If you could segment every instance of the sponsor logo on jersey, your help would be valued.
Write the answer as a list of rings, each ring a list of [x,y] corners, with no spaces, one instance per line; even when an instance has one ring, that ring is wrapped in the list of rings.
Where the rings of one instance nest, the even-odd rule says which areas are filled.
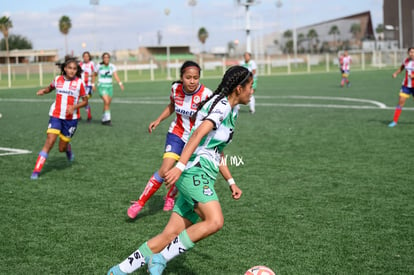
[[[186,116],[190,117],[193,116],[194,112],[195,113],[194,111],[190,111],[176,107],[175,110],[176,113]]]
[[[166,152],[170,152],[172,150],[172,146],[169,144],[168,144],[165,149]]]

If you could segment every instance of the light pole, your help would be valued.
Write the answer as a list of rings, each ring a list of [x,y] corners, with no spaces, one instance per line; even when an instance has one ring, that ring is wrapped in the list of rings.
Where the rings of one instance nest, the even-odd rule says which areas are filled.
[[[167,75],[167,79],[170,80],[171,80],[171,75],[169,66],[170,62],[170,49],[168,41],[166,43],[167,64],[166,63]],[[170,13],[170,9],[169,8],[165,8],[164,11],[165,15],[168,17]],[[167,27],[168,25],[168,20],[167,21]]]
[[[96,28],[96,13],[97,7],[99,4],[99,0],[90,0],[90,5],[93,5],[94,7],[94,29],[93,33],[94,45],[94,50],[96,53],[97,49],[96,34],[97,31]]]
[[[191,47],[195,47],[194,38],[195,38],[194,25],[194,8],[197,4],[197,0],[188,0],[188,4],[192,9],[191,22],[192,26],[191,35]]]
[[[238,4],[245,7],[246,13],[246,24],[245,28],[246,34],[246,50],[247,52],[251,52],[251,48],[250,25],[250,14],[249,7],[256,4],[260,3],[260,1],[256,0],[237,0]]]

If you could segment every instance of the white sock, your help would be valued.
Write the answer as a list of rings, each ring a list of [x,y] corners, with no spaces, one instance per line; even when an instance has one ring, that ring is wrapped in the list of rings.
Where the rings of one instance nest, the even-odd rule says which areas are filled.
[[[174,258],[175,257],[189,250],[194,247],[195,244],[192,242],[187,233],[185,229],[165,248],[159,253],[167,260],[167,262]]]
[[[148,256],[152,254],[152,251],[148,248],[147,243],[144,243],[134,252],[122,262],[118,265],[122,272],[128,273],[132,273],[144,265],[145,265],[145,258],[144,253],[147,257]]]
[[[255,112],[255,97],[252,95],[250,99],[250,104],[249,102],[250,110],[250,111]]]

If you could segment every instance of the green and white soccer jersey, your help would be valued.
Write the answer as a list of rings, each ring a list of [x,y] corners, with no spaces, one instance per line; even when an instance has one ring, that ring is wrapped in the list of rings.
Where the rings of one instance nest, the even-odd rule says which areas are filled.
[[[254,69],[256,72],[253,76],[253,89],[255,90],[257,86],[257,66],[254,60],[249,60],[249,62],[242,61],[240,64],[242,66],[246,68],[251,72],[253,73]]]
[[[190,159],[187,168],[192,167],[199,162],[205,171],[211,178],[215,179],[219,169],[221,153],[226,145],[231,142],[232,139],[236,121],[238,116],[237,108],[232,108],[226,97],[222,99],[214,106],[209,115],[208,112],[216,96],[208,102],[198,113],[195,128],[194,126],[193,131],[205,120],[209,120],[214,123],[214,129],[209,134],[204,137]]]
[[[116,68],[115,65],[111,64],[106,65],[102,64],[98,64],[96,71],[98,75],[98,87],[99,93],[102,97],[104,95],[108,95],[111,97],[113,96],[113,92],[112,77],[114,72],[116,72]]]

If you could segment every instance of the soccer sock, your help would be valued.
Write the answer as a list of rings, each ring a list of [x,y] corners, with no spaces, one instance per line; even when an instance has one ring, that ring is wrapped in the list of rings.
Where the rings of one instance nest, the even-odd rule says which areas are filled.
[[[195,245],[191,240],[188,235],[186,231],[187,230],[184,230],[166,247],[159,253],[168,261],[169,261],[175,257],[193,248]]]
[[[178,192],[178,190],[176,186],[175,185],[174,183],[173,187],[171,187],[167,193],[167,197],[171,198],[175,198],[175,197]]]
[[[252,95],[250,99],[250,104],[249,102],[250,110],[253,112],[255,112],[255,97]]]
[[[46,160],[48,156],[47,152],[41,151],[38,156],[35,166],[34,170],[32,171],[35,173],[40,173]]]
[[[152,195],[161,187],[164,180],[164,179],[159,176],[158,171],[154,173],[148,182],[145,188],[138,201],[138,203],[142,206],[146,205],[145,204]]]
[[[393,121],[396,123],[397,123],[402,110],[402,107],[399,105],[398,104],[395,110]]]
[[[145,257],[150,256],[154,253],[150,250],[150,249],[147,244],[147,242],[146,242],[140,246],[136,251],[132,253],[129,257],[119,264],[119,268],[124,272],[130,274],[128,273],[132,273],[144,265],[145,265]]]
[[[111,119],[111,114],[110,110],[106,110],[105,113],[105,121],[110,121]]]
[[[66,155],[69,161],[70,160],[71,160],[72,155],[71,144],[69,143],[68,142],[66,151]]]
[[[89,103],[88,105],[86,105],[85,109],[87,112],[87,116],[89,120],[92,116],[91,115],[91,109]]]
[[[341,86],[344,86],[344,78],[342,78],[341,82]]]

